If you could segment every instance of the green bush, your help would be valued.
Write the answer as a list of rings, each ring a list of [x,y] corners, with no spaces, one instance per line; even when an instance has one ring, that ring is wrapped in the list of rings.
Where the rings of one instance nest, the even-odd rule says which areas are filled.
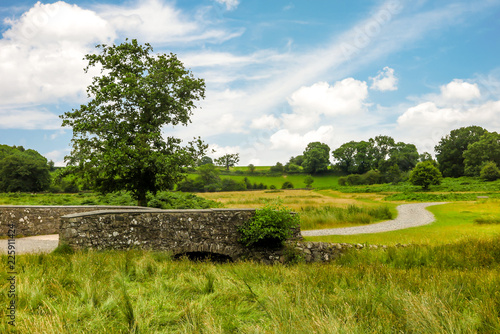
[[[294,187],[292,183],[288,181],[285,181],[282,186],[281,189],[293,189]]]
[[[413,185],[421,186],[425,190],[429,189],[429,185],[438,185],[442,182],[442,177],[441,173],[438,168],[434,165],[432,161],[425,161],[417,164],[411,173],[409,180]]]
[[[485,180],[488,181],[494,181],[500,178],[500,171],[495,162],[491,161],[484,165],[480,172],[480,177]]]
[[[293,234],[293,229],[299,226],[300,222],[299,216],[293,213],[287,208],[281,205],[279,201],[267,203],[263,209],[257,209],[254,217],[239,228],[241,235],[239,241],[248,247],[265,247],[270,248],[282,246],[282,242],[290,238]]]

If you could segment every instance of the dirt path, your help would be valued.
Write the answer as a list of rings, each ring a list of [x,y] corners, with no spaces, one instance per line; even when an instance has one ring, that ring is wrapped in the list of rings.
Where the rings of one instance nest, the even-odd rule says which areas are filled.
[[[377,233],[403,229],[424,225],[432,223],[435,219],[434,215],[424,208],[434,205],[445,204],[444,202],[432,202],[430,203],[425,203],[405,204],[397,207],[398,213],[398,217],[393,220],[362,226],[343,228],[326,229],[302,231],[302,236],[315,236],[338,235],[349,235],[360,234]]]

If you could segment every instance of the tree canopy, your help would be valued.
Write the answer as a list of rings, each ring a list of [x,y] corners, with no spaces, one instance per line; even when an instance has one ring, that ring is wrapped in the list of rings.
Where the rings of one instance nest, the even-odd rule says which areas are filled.
[[[463,153],[465,169],[465,174],[472,176],[479,176],[483,166],[490,161],[494,162],[497,166],[500,165],[500,134],[493,132],[486,132],[475,142],[469,145],[466,151]]]
[[[305,172],[314,174],[322,172],[327,171],[328,167],[330,164],[329,157],[330,153],[330,149],[328,145],[323,143],[317,142],[310,142],[303,153],[303,159],[302,166]]]
[[[194,78],[191,72],[185,69],[181,61],[173,54],[153,54],[153,49],[149,44],[141,45],[135,40],[127,41],[119,45],[97,45],[101,53],[87,55],[88,65],[85,69],[85,73],[92,67],[101,68],[101,75],[93,78],[92,84],[87,87],[89,102],[61,116],[63,126],[73,127],[72,150],[66,160],[74,173],[78,173],[90,183],[94,189],[104,193],[120,190],[129,190],[138,201],[138,205],[146,205],[146,193],[169,189],[183,177],[183,167],[194,165],[207,147],[199,138],[185,146],[181,146],[181,140],[162,133],[166,125],[188,125],[196,101],[204,98],[205,86],[204,80]]]
[[[50,165],[45,158],[36,151],[31,149],[26,150],[21,146],[17,147],[15,146],[11,147],[6,145],[0,145],[0,191],[5,192],[38,192],[48,189],[51,181],[50,174]]]
[[[234,167],[239,161],[239,153],[235,153],[237,154],[226,154],[219,158],[215,160],[218,166],[222,166],[226,168],[227,172],[228,171],[230,167]]]
[[[449,134],[442,138],[439,143],[435,146],[436,158],[439,164],[439,168],[444,177],[457,177],[464,176],[465,174],[464,152],[468,149],[468,146],[478,141],[483,134],[487,132],[484,128],[477,126],[468,126],[453,130]]]

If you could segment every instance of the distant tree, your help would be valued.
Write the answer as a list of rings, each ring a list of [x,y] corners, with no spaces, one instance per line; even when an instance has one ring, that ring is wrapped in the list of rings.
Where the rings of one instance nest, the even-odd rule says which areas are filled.
[[[403,142],[398,142],[390,151],[388,159],[379,167],[382,172],[386,171],[388,167],[392,166],[395,164],[397,164],[401,172],[409,171],[415,167],[418,162],[419,156],[416,146],[412,144],[408,144]]]
[[[0,191],[5,192],[37,192],[47,190],[51,184],[50,169],[47,159],[42,156],[36,151],[31,149],[25,150],[22,146],[18,147],[10,147],[6,145],[1,145],[0,152]]]
[[[500,134],[493,132],[487,132],[481,136],[479,140],[469,145],[467,150],[464,153],[465,174],[472,176],[479,176],[482,167],[489,161],[494,162],[497,166],[500,165]]]
[[[344,173],[349,174],[358,169],[355,164],[355,156],[357,148],[357,142],[351,140],[350,142],[342,144],[339,148],[335,149],[332,153],[333,157],[337,161],[337,165]]]
[[[374,138],[370,138],[369,142],[371,143],[372,155],[371,153],[372,159],[372,168],[376,169],[380,169],[381,167],[388,158],[391,151],[396,145],[396,144],[393,138],[389,136],[379,135]]]
[[[396,184],[402,181],[403,178],[402,173],[397,164],[395,164],[387,168],[387,169],[384,175],[386,181],[392,183],[392,184]]]
[[[294,187],[292,183],[288,181],[285,181],[282,185],[281,189],[293,189]]]
[[[304,156],[303,155],[299,155],[295,157],[292,156],[289,161],[288,163],[290,164],[294,164],[298,166],[301,166],[304,160]]]
[[[87,87],[89,102],[78,109],[64,113],[62,125],[73,127],[72,151],[66,159],[73,173],[77,173],[90,182],[95,190],[105,193],[128,189],[141,206],[147,206],[147,194],[169,189],[176,183],[184,178],[184,168],[193,165],[208,147],[199,139],[184,147],[180,146],[181,140],[164,134],[165,125],[188,125],[196,101],[204,98],[205,84],[203,79],[196,79],[183,65],[174,54],[153,54],[153,49],[149,44],[139,45],[136,40],[126,41],[119,45],[97,45],[101,52],[89,54],[84,58],[89,62],[85,72],[91,67],[101,68],[101,75],[93,78],[92,84]]]
[[[491,161],[487,163],[486,163],[481,170],[480,175],[481,178],[487,181],[494,181],[500,178],[500,170],[496,164],[495,162]]]
[[[298,165],[291,163],[287,163],[284,167],[284,171],[288,173],[299,173],[301,171],[301,167]]]
[[[268,170],[272,173],[283,173],[284,171],[284,166],[279,162],[277,162],[274,166],[270,167],[270,170]]]
[[[330,164],[329,157],[330,153],[330,149],[328,145],[323,143],[317,142],[310,142],[303,153],[304,159],[302,166],[305,172],[309,173],[314,174],[322,172],[327,171]]]
[[[230,167],[234,167],[239,161],[239,154],[237,153],[235,154],[226,154],[219,158],[215,160],[217,165],[220,166],[225,167],[228,172]]]
[[[207,156],[203,156],[200,160],[199,158],[197,165],[200,166],[208,164],[213,164],[213,159]]]
[[[248,167],[248,169],[250,173],[254,173],[256,169],[254,165],[253,164],[249,164]]]
[[[482,135],[483,135],[487,132],[484,128],[477,126],[470,126],[452,130],[449,134],[442,138],[439,143],[435,146],[436,158],[439,164],[439,168],[444,177],[459,177],[465,175],[465,169],[464,154],[470,145],[478,141]],[[475,170],[474,173],[478,175],[480,170]]]
[[[306,188],[311,188],[312,183],[314,183],[314,180],[311,175],[307,175],[304,180],[304,182],[306,186]]]
[[[199,176],[204,185],[214,184],[215,183],[220,183],[219,170],[212,164],[207,164],[200,166],[198,169]]]
[[[414,185],[419,185],[425,190],[429,189],[429,185],[436,185],[441,184],[442,176],[438,168],[430,161],[425,161],[423,162],[419,162],[413,170],[410,175],[409,181]]]

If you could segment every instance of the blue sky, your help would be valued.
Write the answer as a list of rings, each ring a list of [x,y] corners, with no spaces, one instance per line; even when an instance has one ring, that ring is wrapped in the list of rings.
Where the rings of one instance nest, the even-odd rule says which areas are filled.
[[[402,0],[376,1],[185,0],[73,1],[45,2],[3,0],[0,5],[0,143],[35,149],[61,166],[70,149],[71,129],[60,127],[59,115],[86,102],[85,90],[92,76],[84,73],[84,55],[95,51],[96,43],[118,44],[128,37],[152,44],[155,52],[176,53],[193,74],[206,80],[206,99],[198,104],[189,127],[164,128],[165,134],[177,136],[187,141],[198,135],[215,149],[214,158],[226,153],[240,153],[240,164],[271,165],[302,153],[308,142],[322,141],[334,149],[351,140],[365,140],[380,134],[392,136],[395,140],[414,143],[420,151],[434,153],[433,148],[450,130],[469,125],[480,125],[491,131],[500,131],[500,0],[468,1],[406,1]]]

